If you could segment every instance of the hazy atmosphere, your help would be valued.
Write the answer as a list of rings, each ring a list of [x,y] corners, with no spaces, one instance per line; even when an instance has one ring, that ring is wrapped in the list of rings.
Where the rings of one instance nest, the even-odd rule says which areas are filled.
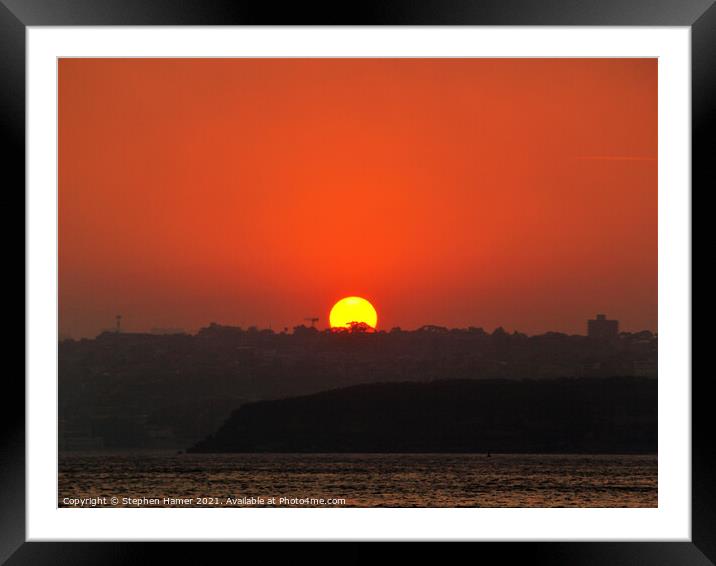
[[[59,266],[60,332],[78,339],[113,326],[117,313],[129,332],[169,326],[193,332],[211,322],[283,330],[318,316],[318,328],[327,326],[329,309],[341,297],[356,295],[369,299],[379,313],[378,329],[416,328],[426,324],[542,332],[585,333],[585,320],[600,311],[615,315],[624,330],[657,330],[657,65],[656,59],[489,60],[303,59],[135,60],[61,59],[59,65]]]

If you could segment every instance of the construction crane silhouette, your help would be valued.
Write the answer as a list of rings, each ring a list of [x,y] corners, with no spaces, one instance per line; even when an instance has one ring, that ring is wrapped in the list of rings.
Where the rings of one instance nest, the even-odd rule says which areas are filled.
[[[311,322],[311,328],[315,328],[316,323],[320,320],[319,319],[318,317],[311,317],[303,319]]]

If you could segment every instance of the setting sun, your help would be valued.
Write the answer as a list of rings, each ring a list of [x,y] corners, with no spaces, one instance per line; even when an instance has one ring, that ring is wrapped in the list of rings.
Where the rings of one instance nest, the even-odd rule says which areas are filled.
[[[344,298],[337,302],[331,310],[329,317],[331,328],[349,328],[351,323],[364,323],[374,329],[377,327],[377,312],[371,303],[365,299],[353,296]]]

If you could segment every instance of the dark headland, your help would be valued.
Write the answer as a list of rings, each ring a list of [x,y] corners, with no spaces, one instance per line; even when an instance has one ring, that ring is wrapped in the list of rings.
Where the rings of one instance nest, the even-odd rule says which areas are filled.
[[[58,349],[59,381],[59,448],[63,450],[185,449],[217,431],[235,409],[252,402],[292,398],[375,383],[392,383],[401,391],[424,391],[417,385],[402,385],[410,381],[440,390],[429,382],[444,380],[510,380],[531,379],[539,382],[559,378],[586,380],[618,376],[657,378],[658,336],[650,332],[618,332],[616,321],[596,319],[588,323],[587,335],[570,335],[554,332],[531,336],[498,328],[489,333],[481,328],[452,328],[426,326],[416,330],[395,329],[370,333],[341,332],[298,326],[291,332],[210,324],[195,334],[104,332],[94,339],[62,340]],[[356,411],[360,417],[366,407],[379,406],[387,386],[371,386],[314,398],[317,404],[332,402],[333,396],[369,396]],[[492,384],[498,409],[532,422],[541,409],[526,402],[524,410],[502,398]],[[548,390],[561,395],[556,387],[548,386],[539,393],[527,393],[549,397]],[[437,415],[432,415],[426,426],[440,427]],[[391,409],[399,407],[401,399],[391,402]],[[618,388],[613,388],[616,411]],[[469,408],[464,418],[472,418]]]
[[[482,380],[443,380],[424,383],[409,382],[365,384],[308,395],[277,400],[248,403],[235,410],[219,430],[190,448],[189,452],[257,452],[420,453],[425,452],[528,453],[654,453],[657,449],[657,379],[636,377],[529,380],[488,379]]]

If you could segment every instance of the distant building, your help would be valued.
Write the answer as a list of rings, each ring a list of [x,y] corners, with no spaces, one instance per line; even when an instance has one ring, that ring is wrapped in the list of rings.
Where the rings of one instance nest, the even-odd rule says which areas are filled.
[[[587,325],[588,337],[592,339],[603,341],[612,341],[618,338],[619,329],[618,320],[608,320],[605,314],[597,314],[595,319],[588,320]]]
[[[150,329],[150,333],[156,335],[167,335],[188,334],[183,328],[163,327],[155,327]]]

